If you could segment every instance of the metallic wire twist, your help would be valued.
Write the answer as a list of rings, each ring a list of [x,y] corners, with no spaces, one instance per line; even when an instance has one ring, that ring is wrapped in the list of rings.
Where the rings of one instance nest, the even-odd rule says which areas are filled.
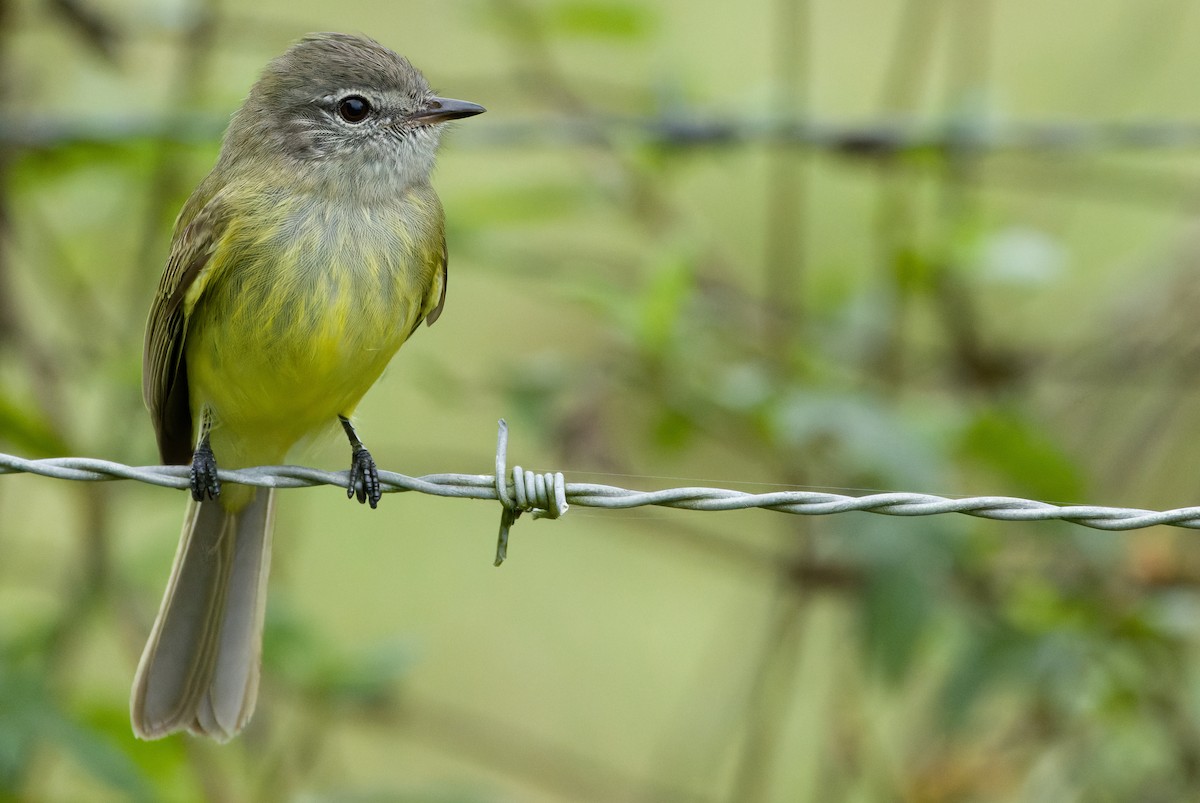
[[[1089,505],[1056,505],[1028,499],[998,496],[954,498],[915,493],[877,493],[856,497],[816,491],[785,491],[759,494],[709,487],[685,487],[646,492],[599,484],[565,482],[562,473],[537,474],[515,465],[510,476],[506,468],[507,425],[500,420],[494,475],[436,474],[415,478],[393,472],[379,471],[380,483],[384,493],[411,491],[438,496],[500,501],[503,507],[496,557],[496,566],[505,560],[510,527],[524,511],[536,518],[558,518],[566,513],[570,505],[614,509],[653,506],[706,511],[722,511],[759,508],[800,515],[826,515],[855,511],[897,516],[920,516],[955,513],[1002,521],[1061,520],[1100,530],[1121,531],[1164,525],[1200,530],[1200,506],[1161,511]],[[28,473],[59,479],[81,481],[133,480],[163,487],[189,488],[189,466],[129,466],[105,460],[76,457],[31,460],[0,453],[0,474]],[[302,466],[272,466],[218,471],[219,480],[260,487],[291,488],[327,485],[346,487],[349,473],[324,471]]]

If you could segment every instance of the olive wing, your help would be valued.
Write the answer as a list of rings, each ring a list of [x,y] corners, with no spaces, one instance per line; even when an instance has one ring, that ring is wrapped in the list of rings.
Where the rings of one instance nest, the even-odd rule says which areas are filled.
[[[207,273],[212,256],[225,228],[226,218],[223,205],[214,198],[189,219],[186,206],[176,230],[169,258],[152,305],[147,323],[143,359],[143,398],[150,412],[162,460],[166,464],[188,464],[191,460],[194,434],[184,349],[189,309],[185,302],[190,292]]]

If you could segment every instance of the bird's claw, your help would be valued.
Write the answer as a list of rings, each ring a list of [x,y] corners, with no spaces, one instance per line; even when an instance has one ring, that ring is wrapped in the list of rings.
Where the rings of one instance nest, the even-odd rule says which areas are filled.
[[[190,487],[192,498],[199,503],[209,499],[215,499],[220,495],[221,489],[216,460],[211,448],[206,442],[200,444],[194,452],[190,476]]]
[[[381,489],[377,466],[374,460],[367,449],[362,447],[356,447],[352,453],[352,462],[349,474],[347,493],[348,498],[356,498],[361,503],[368,503],[372,509],[376,508],[381,497]]]

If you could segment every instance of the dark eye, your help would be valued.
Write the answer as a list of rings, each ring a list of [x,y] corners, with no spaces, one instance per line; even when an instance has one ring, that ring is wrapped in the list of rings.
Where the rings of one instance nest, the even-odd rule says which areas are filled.
[[[366,119],[371,111],[371,104],[364,98],[357,95],[349,95],[338,102],[337,109],[340,116],[349,123],[359,123]]]

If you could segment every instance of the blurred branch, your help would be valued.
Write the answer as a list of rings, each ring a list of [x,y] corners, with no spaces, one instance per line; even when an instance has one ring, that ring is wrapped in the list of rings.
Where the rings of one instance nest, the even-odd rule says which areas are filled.
[[[19,327],[14,299],[15,295],[7,246],[10,238],[10,225],[7,194],[1,194],[0,199],[0,343],[16,340]],[[11,83],[12,67],[9,63],[9,32],[12,28],[11,18],[15,16],[9,0],[0,0],[0,109],[8,102]],[[7,186],[9,165],[13,156],[7,143],[0,135],[0,186]],[[4,123],[0,119],[0,128]]]
[[[799,149],[780,139],[767,142],[768,174],[765,179],[764,286],[762,291],[764,320],[762,349],[770,358],[777,384],[786,382],[791,363],[806,340],[804,329],[809,306],[806,264],[812,167],[811,149]],[[777,580],[775,607],[755,668],[751,686],[741,708],[742,733],[731,733],[731,746],[737,754],[732,783],[725,799],[750,802],[767,799],[772,770],[781,760],[791,762],[777,748],[789,697],[797,692],[796,672],[809,618],[808,602],[813,589],[801,584],[789,585],[783,572]],[[776,92],[773,104],[783,118],[805,119],[809,111],[814,33],[810,0],[774,0],[770,7],[772,69]],[[805,563],[813,559],[814,529],[810,520],[790,520],[777,529],[779,542],[793,553],[790,563]],[[790,484],[805,484],[809,460],[787,461],[784,475]]]
[[[773,301],[764,311],[768,313],[765,333],[767,353],[774,354],[780,366],[786,363],[792,346],[799,345],[805,304],[804,269],[808,176],[808,160],[801,161],[798,154],[783,141],[774,141],[769,152],[770,166],[766,179],[765,286],[763,297]],[[807,109],[809,89],[811,38],[811,12],[807,0],[776,0],[773,6],[773,57],[778,96],[775,102],[781,114],[792,118],[803,117]]]
[[[802,643],[810,609],[808,605],[812,590],[799,585],[779,588],[769,617],[744,711],[742,727],[745,731],[740,749],[736,774],[727,800],[752,802],[770,799],[769,783],[773,763],[781,758],[776,749],[789,712],[789,703],[798,690],[799,665],[803,654]]]
[[[907,369],[907,334],[914,288],[909,274],[913,268],[915,203],[906,175],[897,168],[903,166],[893,158],[877,159],[880,190],[875,205],[876,258],[882,296],[879,321],[867,352],[868,372],[879,377],[884,387],[894,391],[902,385]],[[882,92],[880,114],[901,117],[915,117],[931,71],[937,36],[945,10],[945,4],[928,0],[908,0],[904,3],[900,24],[895,27]],[[864,147],[852,153],[892,156],[892,151],[864,141]],[[947,149],[946,154],[958,154],[960,149]]]
[[[48,6],[78,37],[86,46],[110,63],[116,62],[121,41],[121,34],[104,13],[81,0],[48,0]]]
[[[184,171],[171,146],[180,138],[176,135],[159,139],[156,160],[148,187],[143,232],[136,264],[151,276],[155,273],[162,258],[158,253],[165,220],[164,212],[174,208],[172,201],[185,187]],[[218,14],[215,0],[201,0],[196,6],[170,88],[170,96],[177,109],[194,108],[202,94],[212,59]],[[176,125],[184,123],[182,118],[172,117]]]
[[[899,23],[894,27],[887,69],[883,71],[883,86],[881,90],[880,106],[886,114],[914,108],[919,101],[920,85],[914,78],[928,72],[930,60],[935,52],[934,41],[939,30],[941,19],[941,3],[930,0],[908,0],[904,3]]]
[[[229,119],[218,115],[184,114],[147,117],[139,117],[135,114],[118,117],[87,119],[75,117],[0,117],[0,145],[28,151],[46,151],[82,145],[105,145],[120,146],[128,143],[148,141],[165,141],[183,144],[206,144],[217,140]]]
[[[964,279],[968,272],[958,262],[962,260],[961,249],[950,248],[931,265],[932,302],[944,326],[953,357],[954,373],[966,388],[996,390],[1012,386],[1020,374],[1020,364],[985,341],[978,298],[982,288]],[[945,105],[952,109],[964,109],[968,114],[985,103],[989,82],[992,7],[989,0],[974,0],[953,6],[951,20],[956,32],[949,39],[949,66],[953,79]],[[947,228],[946,239],[953,244],[982,217],[981,190],[981,156],[986,155],[977,149],[952,150],[944,163],[945,176],[940,188],[940,214]]]
[[[637,777],[607,764],[591,753],[557,743],[528,728],[486,717],[481,712],[466,710],[451,704],[408,698],[389,709],[376,710],[376,716],[395,717],[427,743],[442,746],[456,756],[466,754],[481,764],[512,775],[549,793],[563,795],[564,800],[650,800],[658,802],[703,803],[713,798],[661,783],[650,777]]]

